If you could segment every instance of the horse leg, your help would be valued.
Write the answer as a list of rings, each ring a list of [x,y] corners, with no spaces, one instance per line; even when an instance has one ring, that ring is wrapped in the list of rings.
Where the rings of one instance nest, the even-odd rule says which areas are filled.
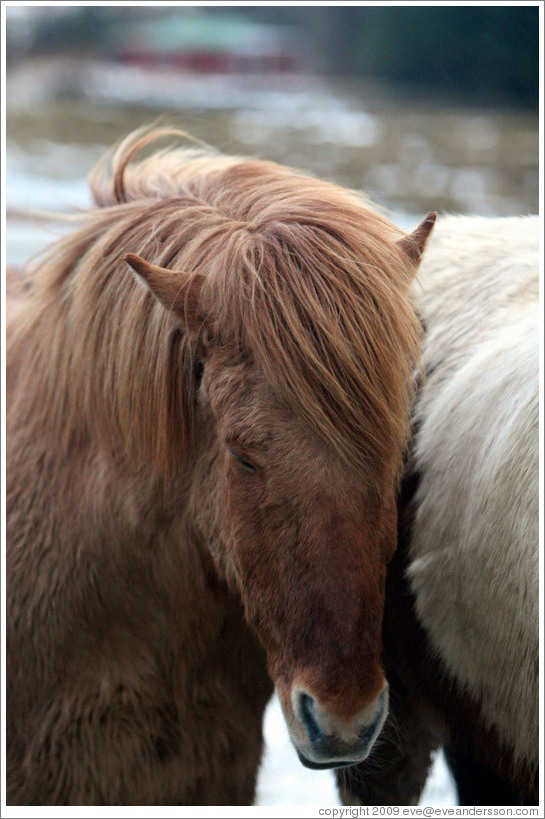
[[[450,770],[455,780],[460,806],[478,806],[482,805],[507,806],[534,804],[534,802],[529,802],[506,780],[496,775],[476,759],[473,753],[468,749],[458,745],[448,744],[445,748],[445,756]]]

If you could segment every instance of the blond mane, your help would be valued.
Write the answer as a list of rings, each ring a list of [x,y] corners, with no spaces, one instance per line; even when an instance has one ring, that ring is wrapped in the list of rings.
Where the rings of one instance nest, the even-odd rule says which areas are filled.
[[[404,235],[356,194],[269,162],[223,157],[204,147],[168,147],[134,161],[135,155],[164,137],[179,138],[174,130],[137,131],[100,162],[88,179],[97,208],[82,216],[82,228],[51,246],[32,266],[33,291],[26,310],[9,332],[14,336],[12,360],[21,389],[14,392],[15,411],[62,431],[65,445],[86,432],[97,437],[114,456],[132,459],[164,476],[171,474],[194,429],[196,347],[148,292],[138,286],[122,255],[131,251],[160,266],[207,274],[205,301],[212,306],[213,336],[234,353],[253,358],[282,399],[292,405],[341,455],[372,478],[400,465],[411,398],[411,369],[418,350],[419,328],[408,296],[412,273],[407,259],[395,243]]]

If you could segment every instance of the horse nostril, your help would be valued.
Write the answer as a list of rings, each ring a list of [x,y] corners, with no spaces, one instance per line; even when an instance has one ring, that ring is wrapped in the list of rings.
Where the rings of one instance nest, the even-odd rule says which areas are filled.
[[[299,719],[305,728],[309,738],[312,743],[316,742],[323,736],[323,732],[316,718],[316,703],[313,697],[307,693],[302,691],[298,693],[297,702],[297,708]]]
[[[360,738],[365,742],[371,742],[374,736],[377,732],[377,728],[382,726],[386,716],[388,705],[388,697],[387,688],[384,688],[377,699],[377,706],[374,718],[370,724],[368,724],[360,734]]]

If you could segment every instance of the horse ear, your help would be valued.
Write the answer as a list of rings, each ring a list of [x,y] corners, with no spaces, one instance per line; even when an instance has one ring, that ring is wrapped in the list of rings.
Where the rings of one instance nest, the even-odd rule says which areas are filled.
[[[419,262],[427,241],[436,221],[437,214],[431,211],[413,232],[397,242],[398,246],[416,268]]]
[[[180,320],[185,329],[197,333],[203,326],[205,318],[199,306],[200,293],[206,277],[201,274],[192,274],[160,267],[146,261],[134,253],[127,253],[124,259],[161,304],[170,312],[174,313]]]

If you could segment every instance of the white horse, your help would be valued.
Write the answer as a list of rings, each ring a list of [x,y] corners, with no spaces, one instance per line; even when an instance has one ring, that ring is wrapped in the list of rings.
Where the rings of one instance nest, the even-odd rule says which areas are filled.
[[[448,216],[439,220],[424,254],[415,298],[425,326],[422,365],[425,374],[414,411],[414,442],[401,501],[399,551],[392,565],[384,627],[385,652],[392,694],[392,715],[375,760],[339,776],[344,802],[409,804],[417,799],[425,780],[432,748],[450,743],[462,799],[468,804],[503,804],[489,801],[498,788],[527,804],[537,800],[539,701],[539,555],[538,393],[539,389],[538,217],[492,219]],[[487,785],[467,781],[478,779],[477,770],[490,779]]]

